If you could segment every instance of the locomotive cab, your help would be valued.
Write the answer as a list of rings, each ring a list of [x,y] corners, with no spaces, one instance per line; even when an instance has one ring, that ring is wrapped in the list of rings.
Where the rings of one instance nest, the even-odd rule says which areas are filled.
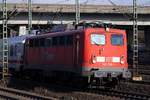
[[[126,32],[123,30],[116,29],[94,28],[87,28],[85,31],[84,51],[84,57],[83,70],[84,70],[83,74],[89,75],[93,75],[96,78],[106,78],[110,77],[115,78],[129,78],[131,77],[131,73],[128,71],[127,54],[127,47]]]

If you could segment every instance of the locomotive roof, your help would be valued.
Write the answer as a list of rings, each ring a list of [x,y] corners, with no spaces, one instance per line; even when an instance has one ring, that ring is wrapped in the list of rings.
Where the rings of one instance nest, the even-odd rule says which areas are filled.
[[[79,29],[77,30],[70,30],[58,32],[52,32],[38,35],[34,36],[31,36],[26,39],[29,39],[38,38],[50,36],[59,36],[72,34],[81,33],[86,30],[84,29]],[[125,30],[117,29],[110,28],[110,32],[114,33],[121,34],[124,32],[125,32]],[[101,29],[105,30],[105,28],[85,28],[88,29]]]
[[[59,36],[66,35],[73,34],[85,31],[82,29],[80,30],[71,30],[60,32],[52,32],[38,35],[30,37],[27,39],[37,38],[49,36]]]

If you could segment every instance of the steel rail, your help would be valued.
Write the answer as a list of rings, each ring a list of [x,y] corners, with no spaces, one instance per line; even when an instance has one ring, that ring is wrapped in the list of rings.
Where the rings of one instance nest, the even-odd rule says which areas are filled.
[[[20,90],[10,88],[4,87],[0,87],[0,97],[5,99],[12,100],[58,100],[56,98],[43,96],[33,93]]]
[[[86,90],[86,92],[91,93],[93,93],[103,95],[115,97],[119,97],[124,99],[127,100],[125,99],[130,100],[149,100],[150,99],[150,95],[142,94],[134,92],[126,92],[119,90],[115,90],[103,89],[99,89],[93,88],[95,89]]]

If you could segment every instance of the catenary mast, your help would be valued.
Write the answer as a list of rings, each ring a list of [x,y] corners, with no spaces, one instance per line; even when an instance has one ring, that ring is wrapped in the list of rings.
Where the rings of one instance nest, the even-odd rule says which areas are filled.
[[[75,19],[76,23],[75,21],[76,25],[79,24],[80,18],[80,7],[79,0],[75,0],[75,4],[76,2],[75,6],[76,16],[76,21]]]
[[[31,34],[32,28],[32,3],[31,2],[33,1],[29,0],[28,1],[28,34]]]
[[[2,59],[3,57],[2,62],[2,79],[4,80],[8,77],[9,73],[8,62],[8,41],[7,26],[7,19],[8,21],[7,16],[7,2],[8,1],[4,0],[2,2],[3,17],[3,32],[2,39],[3,37],[2,51],[2,57],[3,55]]]
[[[138,61],[139,63],[138,58],[139,58],[138,55],[138,19],[137,4],[137,0],[133,0],[133,80],[140,81],[142,80],[142,77],[139,75],[138,70]]]

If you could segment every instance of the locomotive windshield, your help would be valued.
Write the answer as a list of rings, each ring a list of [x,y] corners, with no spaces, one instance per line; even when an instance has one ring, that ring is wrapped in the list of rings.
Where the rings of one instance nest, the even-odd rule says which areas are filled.
[[[91,44],[102,45],[106,44],[105,43],[105,35],[99,34],[91,34]]]
[[[123,45],[123,35],[122,35],[115,34],[111,35],[111,44],[114,45]]]

